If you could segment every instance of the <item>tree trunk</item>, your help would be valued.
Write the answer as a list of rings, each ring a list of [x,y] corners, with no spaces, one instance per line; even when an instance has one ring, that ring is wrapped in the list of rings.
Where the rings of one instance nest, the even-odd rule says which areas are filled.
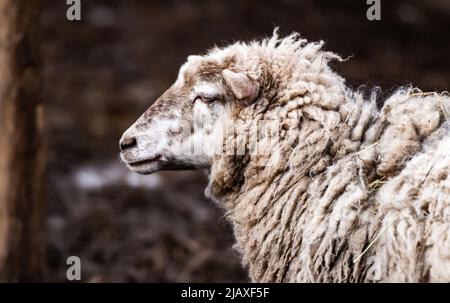
[[[38,30],[40,23],[40,0],[0,0],[0,281],[16,282],[25,281],[42,281],[43,277],[44,240],[43,233],[44,228],[43,219],[44,212],[42,194],[43,172],[43,108],[41,103],[39,67],[40,61],[38,46]]]

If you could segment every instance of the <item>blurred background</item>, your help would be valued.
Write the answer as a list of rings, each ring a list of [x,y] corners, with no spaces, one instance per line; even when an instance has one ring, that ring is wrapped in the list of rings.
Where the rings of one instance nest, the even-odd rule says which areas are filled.
[[[45,131],[47,150],[47,165],[45,193],[46,208],[45,219],[46,243],[45,280],[50,281],[66,281],[66,258],[73,255],[81,257],[82,281],[91,282],[242,282],[248,280],[237,253],[232,249],[233,235],[220,206],[204,198],[203,192],[207,180],[204,172],[167,172],[146,176],[137,175],[127,171],[118,158],[118,142],[123,131],[128,128],[175,79],[180,66],[189,54],[200,54],[215,45],[226,45],[237,40],[248,40],[270,36],[277,25],[283,35],[296,31],[309,40],[324,40],[327,48],[350,60],[335,66],[352,88],[382,86],[384,98],[399,86],[412,83],[424,91],[449,90],[450,83],[450,0],[381,0],[381,21],[368,21],[365,14],[369,7],[364,0],[283,0],[267,1],[245,0],[212,1],[190,0],[183,1],[171,0],[82,0],[82,20],[71,22],[66,19],[67,6],[63,0],[45,0],[42,12],[42,52],[43,98],[45,105]]]

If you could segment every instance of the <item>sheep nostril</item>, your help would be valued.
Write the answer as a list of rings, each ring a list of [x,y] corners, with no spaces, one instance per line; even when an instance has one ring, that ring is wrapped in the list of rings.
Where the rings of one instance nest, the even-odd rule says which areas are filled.
[[[137,141],[135,137],[126,137],[121,139],[119,144],[120,146],[120,150],[123,151],[127,149],[131,148],[137,145]]]

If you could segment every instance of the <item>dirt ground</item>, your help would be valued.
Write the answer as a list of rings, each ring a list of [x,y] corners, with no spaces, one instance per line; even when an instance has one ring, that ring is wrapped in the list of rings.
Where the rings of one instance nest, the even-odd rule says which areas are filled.
[[[67,22],[65,1],[47,0],[44,4],[42,46],[48,142],[47,207],[47,275],[49,281],[65,281],[67,256],[80,256],[82,264],[82,280],[88,282],[247,282],[246,272],[241,268],[239,256],[233,248],[232,231],[220,206],[204,198],[205,172],[166,172],[143,177],[127,172],[118,157],[118,142],[122,133],[175,79],[178,69],[188,55],[201,53],[215,45],[224,45],[230,42],[270,36],[275,26],[279,26],[282,34],[297,31],[310,40],[326,40],[326,48],[350,60],[334,67],[348,80],[348,85],[354,88],[364,85],[369,89],[376,85],[384,89],[385,98],[398,86],[412,83],[425,91],[448,90],[450,86],[450,2],[445,0],[419,1],[382,0],[382,20],[369,22],[366,18],[366,1],[335,0],[301,1],[290,0],[268,1],[194,1],[94,0],[82,1],[82,22]]]

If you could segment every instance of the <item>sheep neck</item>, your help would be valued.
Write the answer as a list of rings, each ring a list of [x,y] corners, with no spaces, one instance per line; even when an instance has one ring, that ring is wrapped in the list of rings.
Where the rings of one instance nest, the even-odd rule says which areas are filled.
[[[249,268],[251,278],[255,281],[281,281],[294,279],[290,275],[299,271],[288,265],[299,249],[309,250],[311,258],[310,263],[324,262],[325,266],[333,266],[333,254],[337,256],[341,253],[345,253],[349,263],[356,254],[361,253],[366,239],[372,236],[377,227],[377,214],[369,201],[368,192],[360,191],[361,183],[367,181],[369,175],[374,175],[370,168],[350,159],[353,153],[360,151],[362,135],[355,135],[351,126],[359,123],[351,116],[358,112],[361,117],[363,103],[357,103],[353,99],[333,111],[314,106],[298,107],[297,127],[287,128],[280,141],[270,146],[271,152],[269,156],[222,156],[217,159],[212,167],[207,194],[226,208],[228,218],[232,221],[239,249],[243,256],[243,261]],[[368,202],[358,209],[359,220],[346,218],[332,223],[344,226],[340,236],[331,240],[332,236],[327,230],[320,232],[311,226],[321,226],[307,221],[311,216],[324,217],[324,213],[331,208],[345,208],[353,203],[356,205]],[[357,265],[348,267],[348,272],[337,276],[332,279],[356,279],[361,268]],[[334,189],[326,187],[332,180],[342,180]],[[329,277],[314,276],[318,271],[310,273],[314,280],[329,280]],[[353,230],[356,221],[367,228]],[[353,191],[343,192],[348,185],[354,187]],[[322,254],[324,260],[313,259]],[[315,202],[322,199],[322,207]],[[265,116],[276,115],[266,111]],[[353,249],[345,250],[350,245]],[[260,163],[271,163],[265,166]]]

